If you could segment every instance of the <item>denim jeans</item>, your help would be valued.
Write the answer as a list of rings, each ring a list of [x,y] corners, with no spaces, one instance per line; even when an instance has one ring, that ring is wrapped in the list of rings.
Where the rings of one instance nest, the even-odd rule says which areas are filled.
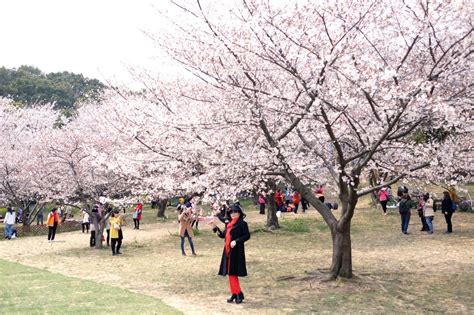
[[[428,228],[428,230],[430,234],[433,233],[433,222],[432,222],[434,217],[432,216],[427,216],[429,217],[425,217]]]
[[[411,213],[410,212],[403,214],[401,212],[401,229],[403,233],[407,233],[408,231],[408,229]]]
[[[4,235],[6,238],[10,238],[12,235],[13,229],[13,225],[11,224],[5,224],[4,229]]]

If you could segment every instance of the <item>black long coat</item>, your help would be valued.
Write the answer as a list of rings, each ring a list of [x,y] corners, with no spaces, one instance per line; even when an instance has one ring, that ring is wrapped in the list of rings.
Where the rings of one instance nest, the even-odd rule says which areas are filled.
[[[230,262],[229,273],[228,270],[228,258],[225,251],[225,245],[224,247],[220,267],[218,274],[223,276],[230,275],[240,276],[242,277],[247,275],[244,242],[250,239],[250,235],[247,223],[246,223],[241,216],[238,221],[234,224],[230,233],[231,237],[231,241],[236,241],[234,248],[230,248],[229,258]],[[225,239],[227,228],[226,224],[226,228],[223,232],[217,227],[214,229],[218,236]]]

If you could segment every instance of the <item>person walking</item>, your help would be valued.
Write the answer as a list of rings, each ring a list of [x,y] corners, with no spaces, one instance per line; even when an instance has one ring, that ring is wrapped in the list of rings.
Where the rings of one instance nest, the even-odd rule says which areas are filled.
[[[258,203],[260,207],[259,215],[260,214],[265,214],[265,209],[266,199],[262,193],[260,195],[259,193],[258,199]]]
[[[385,215],[387,215],[387,205],[389,198],[389,194],[388,190],[386,186],[385,186],[381,188],[378,193],[378,198],[380,203],[382,207],[383,213]]]
[[[111,213],[111,217],[109,218],[108,223],[110,226],[110,235],[111,243],[112,255],[115,256],[121,254],[120,249],[122,241],[119,231],[121,231],[122,227],[122,221],[118,210],[116,210]]]
[[[308,201],[302,196],[300,196],[302,208],[303,213],[305,213],[308,208]]]
[[[434,229],[433,228],[433,224],[434,214],[433,201],[430,197],[429,193],[426,193],[423,197],[423,214],[425,218],[427,226],[427,230],[428,234],[433,234]]]
[[[447,230],[443,233],[448,234],[452,233],[452,217],[455,210],[456,205],[455,204],[452,200],[450,196],[448,191],[444,191],[443,194],[443,198],[441,208],[443,214],[444,214],[447,225]]]
[[[37,225],[42,225],[44,224],[43,219],[44,221],[44,209],[45,208],[41,207],[38,212],[37,215],[36,219]]]
[[[134,222],[134,229],[139,229],[140,221],[142,217],[142,213],[143,207],[142,203],[139,201],[137,205],[134,210],[132,217]]]
[[[218,274],[222,276],[228,276],[229,280],[231,296],[227,300],[228,304],[234,302],[240,304],[244,299],[244,295],[241,289],[238,277],[245,277],[247,274],[244,243],[250,239],[250,235],[247,223],[244,221],[245,215],[240,206],[234,204],[230,208],[228,214],[229,220],[223,232],[211,220],[210,225],[215,233],[221,238],[225,239],[225,245],[223,251],[219,270]]]
[[[8,207],[7,210],[4,220],[4,235],[5,239],[11,240],[11,239],[13,235],[14,225],[16,222],[16,213],[14,212],[12,207]]]
[[[187,238],[190,245],[192,251],[192,255],[196,255],[192,238],[193,238],[193,232],[191,224],[192,224],[192,207],[181,206],[178,210],[179,233],[181,239],[181,243],[180,243],[182,255],[186,256],[185,252],[184,247],[185,238]]]
[[[88,235],[90,226],[89,219],[89,215],[83,208],[82,213],[82,233],[87,233]]]
[[[60,224],[60,219],[59,214],[57,210],[59,210],[57,208],[53,208],[49,214],[48,215],[47,221],[48,229],[48,242],[50,242],[50,243],[54,241],[57,228]]]
[[[407,235],[408,234],[408,229],[411,213],[411,207],[412,203],[409,197],[408,193],[404,192],[401,197],[401,199],[399,205],[399,211],[401,218],[401,227],[402,233]]]
[[[293,196],[294,212],[296,214],[298,210],[300,201],[300,195],[298,191],[295,191]]]

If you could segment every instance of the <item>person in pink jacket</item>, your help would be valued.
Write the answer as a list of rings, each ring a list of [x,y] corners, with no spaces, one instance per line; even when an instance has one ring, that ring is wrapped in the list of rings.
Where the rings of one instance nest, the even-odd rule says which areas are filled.
[[[378,193],[378,198],[382,207],[385,216],[386,214],[387,216],[387,203],[389,199],[389,194],[388,190],[386,186],[385,186],[381,188]]]
[[[142,215],[142,210],[143,206],[141,202],[139,201],[132,215],[132,216],[134,223],[134,229],[139,229],[140,222]]]

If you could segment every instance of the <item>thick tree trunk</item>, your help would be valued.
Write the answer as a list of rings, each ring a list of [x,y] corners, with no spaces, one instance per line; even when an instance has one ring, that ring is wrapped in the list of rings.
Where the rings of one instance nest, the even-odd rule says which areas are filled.
[[[337,231],[335,228],[332,232],[333,248],[333,252],[332,263],[330,269],[331,277],[335,279],[339,277],[342,278],[352,278],[352,265],[351,246],[350,221],[341,231]]]
[[[168,203],[168,199],[160,199],[158,202],[158,208],[157,217],[163,218],[165,217],[165,213],[166,207]]]
[[[102,248],[103,243],[102,242],[102,238],[105,227],[105,223],[104,221],[102,225],[100,221],[98,223],[95,219],[93,223],[94,225],[95,223],[96,239],[95,248],[98,249]]]
[[[267,191],[271,191],[268,195],[267,202],[268,203],[267,220],[266,226],[271,229],[276,229],[280,228],[279,221],[278,223],[278,218],[276,215],[277,210],[276,208],[275,199],[276,183],[272,181],[268,181],[267,183],[268,187]]]

